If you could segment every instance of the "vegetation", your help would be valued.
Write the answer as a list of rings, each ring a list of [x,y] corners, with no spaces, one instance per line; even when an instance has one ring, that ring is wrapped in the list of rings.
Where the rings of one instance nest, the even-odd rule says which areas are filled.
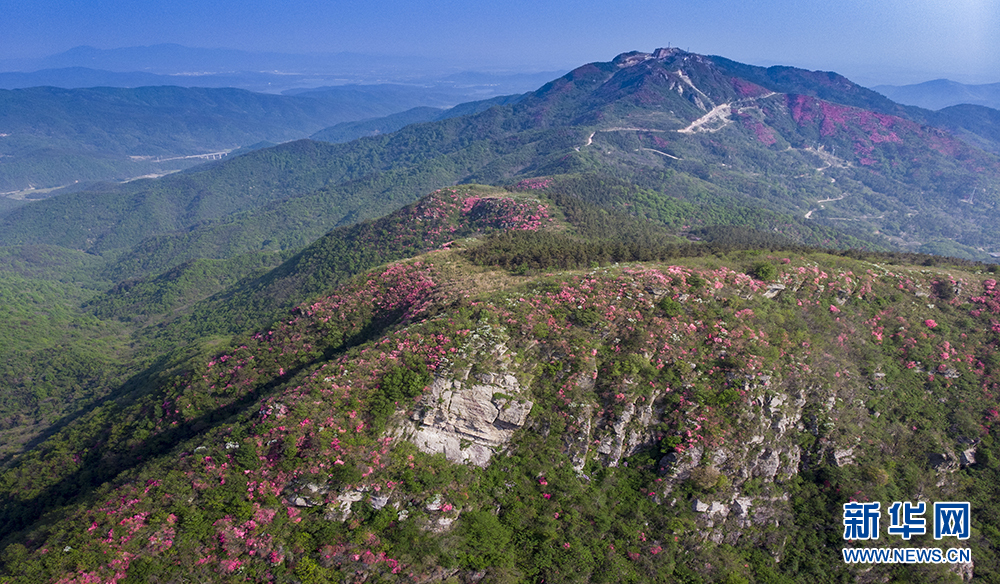
[[[913,499],[917,487],[933,500],[971,499],[977,535],[971,541],[978,576],[993,573],[994,544],[986,534],[994,502],[987,495],[993,402],[984,392],[996,382],[995,283],[987,276],[955,267],[927,269],[810,253],[788,257],[749,253],[704,257],[682,266],[665,264],[570,272],[515,280],[512,288],[485,286],[467,278],[460,254],[445,251],[370,272],[320,300],[302,306],[282,325],[192,357],[172,374],[149,379],[132,400],[109,403],[63,429],[2,474],[6,492],[19,494],[3,512],[5,533],[30,535],[31,546],[7,538],[5,576],[13,581],[83,577],[173,578],[182,571],[214,579],[341,579],[357,572],[392,580],[435,568],[486,571],[497,579],[622,581],[731,579],[826,582],[853,578],[853,569],[839,561],[839,509],[849,496],[863,500]],[[385,434],[397,410],[409,412],[434,376],[459,375],[468,358],[483,372],[500,365],[474,350],[472,332],[506,328],[512,373],[531,382],[533,430],[519,433],[503,455],[483,469],[454,465]],[[663,455],[711,448],[737,454],[753,430],[754,402],[796,387],[807,387],[802,429],[770,444],[777,449],[800,447],[810,470],[781,472],[771,481],[752,481],[700,465],[687,482],[664,471]],[[573,471],[572,437],[581,431],[573,403],[593,403],[595,438],[602,441],[625,404],[667,403],[649,426],[649,445],[612,467],[596,448],[580,473]],[[740,495],[755,497],[753,505],[780,515],[781,537],[763,523],[740,527],[737,545],[706,545],[704,517],[691,510],[696,500]],[[971,439],[985,462],[952,470],[943,484],[927,453],[960,448]],[[773,300],[761,296],[767,285],[744,272],[773,265],[787,292]],[[363,493],[346,521],[328,517],[342,495]],[[862,437],[851,464],[836,464],[829,453]],[[935,566],[904,568],[912,579],[945,575]],[[578,373],[593,370],[597,381],[590,390],[573,382]],[[372,507],[381,492],[402,506]],[[908,301],[924,289],[935,308]],[[946,401],[913,398],[928,390]],[[452,524],[443,535],[425,526]],[[744,384],[744,375],[771,382]]]
[[[841,561],[840,549],[868,544],[843,540],[843,505],[851,501],[970,501],[976,578],[999,580],[996,422],[1000,417],[1000,295],[995,266],[974,262],[1000,222],[991,222],[997,163],[991,156],[900,116],[838,78],[779,69],[746,71],[717,59],[691,56],[685,74],[714,102],[739,103],[713,132],[678,133],[706,110],[671,86],[684,54],[587,66],[507,104],[342,145],[293,142],[160,179],[61,195],[4,212],[0,268],[0,310],[4,319],[0,404],[0,582],[161,582],[181,580],[307,582],[380,581],[807,582],[955,580],[954,565],[853,566]],[[908,253],[913,250],[964,252],[968,260]],[[941,546],[926,534],[904,545]]]
[[[486,188],[446,189],[381,221],[339,231],[246,290],[309,290],[344,281],[334,294],[311,299],[268,329],[218,344],[199,342],[129,379],[106,379],[115,398],[79,414],[7,465],[0,477],[6,493],[18,493],[2,510],[5,579],[20,580],[172,578],[181,570],[215,579],[336,580],[358,571],[388,579],[437,568],[487,572],[497,579],[645,581],[652,579],[822,581],[851,577],[851,568],[836,561],[838,511],[848,492],[871,498],[912,498],[912,489],[939,472],[922,453],[891,445],[955,450],[971,439],[989,461],[990,403],[979,388],[992,386],[997,338],[990,328],[996,285],[976,264],[926,267],[930,256],[826,255],[793,246],[781,251],[745,251],[708,242],[681,242],[659,223],[615,214],[555,191],[547,195],[527,182],[519,194]],[[486,468],[458,466],[390,437],[436,378],[460,375],[464,366],[481,372],[503,367],[525,382],[534,404],[530,425]],[[688,480],[669,474],[668,456],[746,442],[752,423],[744,414],[761,396],[811,386],[802,409],[803,431],[773,439],[772,448],[801,448],[810,470],[748,480],[712,466],[696,466]],[[121,322],[184,309],[192,289],[225,285],[223,265],[200,260],[161,279],[124,284],[91,305],[95,324],[114,314]],[[582,430],[574,404],[592,404],[592,439],[603,440],[626,404],[661,403],[636,452],[613,466],[599,448],[584,454],[582,472],[573,472],[579,452],[567,447]],[[704,546],[704,517],[692,510],[695,500],[744,494],[783,517],[780,541],[765,527],[742,526],[739,545]],[[463,258],[524,271],[499,253],[503,242],[534,246],[538,276],[479,275]],[[980,464],[956,470],[964,479],[936,487],[937,498],[970,498],[980,519],[993,508],[980,492]],[[634,239],[650,250],[671,250],[670,263],[593,269],[590,264],[637,259],[614,256]],[[390,256],[437,248],[438,252],[346,279],[367,263],[340,255],[351,248]],[[860,434],[866,445],[847,466],[835,464],[829,453]],[[979,574],[990,574],[994,544],[983,536],[972,542]],[[510,357],[499,362],[477,338],[504,330]],[[543,256],[564,249],[611,250],[611,257],[585,256],[571,262]],[[328,514],[354,491],[362,495],[343,522]],[[344,278],[316,271],[333,257],[342,257]],[[926,389],[952,399],[916,402],[903,396]],[[486,236],[453,252],[451,237]],[[768,385],[735,383],[745,376],[779,378]],[[906,300],[923,289],[935,309]],[[776,299],[762,296],[772,281],[786,287]],[[380,491],[401,505],[372,506]],[[781,490],[791,495],[788,503],[764,503]],[[818,411],[831,395],[846,405]],[[936,372],[916,382],[913,368]],[[572,381],[593,371],[592,386]],[[583,268],[546,276],[544,269]]]
[[[3,348],[0,365],[3,381],[0,397],[0,457],[11,454],[51,424],[82,409],[95,398],[105,397],[110,387],[123,381],[123,357],[127,354],[125,332],[117,323],[82,314],[79,309],[80,303],[92,293],[71,284],[27,278],[5,272],[0,278],[0,318],[4,324],[0,331],[0,344]]]
[[[245,253],[299,250],[331,229],[384,215],[443,185],[467,182],[506,184],[541,175],[573,175],[552,188],[682,231],[724,225],[771,231],[800,243],[821,247],[901,248],[910,251],[947,251],[971,259],[986,260],[997,238],[992,217],[999,186],[997,158],[923,124],[926,120],[840,78],[827,79],[795,70],[761,70],[700,58],[687,74],[714,104],[742,104],[719,121],[718,132],[678,132],[705,113],[665,83],[640,81],[670,74],[687,57],[681,54],[620,69],[609,63],[584,67],[530,94],[482,110],[470,103],[469,114],[408,126],[397,131],[335,145],[302,141],[253,152],[178,175],[60,196],[7,211],[0,217],[0,244],[54,244],[99,254],[111,261],[105,277],[116,280],[149,276],[196,258],[224,259]],[[950,247],[932,246],[946,239],[955,243]],[[769,96],[768,89],[790,93]]]
[[[315,94],[308,97],[264,94],[235,89],[163,87],[64,89],[45,87],[0,91],[0,117],[6,135],[0,145],[5,164],[0,168],[0,191],[61,186],[86,181],[127,179],[189,167],[202,160],[181,157],[229,150],[263,141],[282,142],[300,138],[337,123],[383,115],[406,109],[412,100],[405,96],[372,92],[356,94]]]

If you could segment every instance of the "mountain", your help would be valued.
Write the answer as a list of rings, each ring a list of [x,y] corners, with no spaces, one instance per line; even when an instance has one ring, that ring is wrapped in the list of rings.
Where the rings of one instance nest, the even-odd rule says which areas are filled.
[[[91,193],[72,193],[4,213],[0,243],[53,243],[124,258],[116,277],[147,275],[197,257],[223,258],[254,251],[300,248],[335,226],[382,215],[441,185],[466,182],[505,183],[542,175],[593,173],[616,177],[659,194],[636,202],[619,202],[630,212],[682,228],[687,224],[674,213],[673,201],[720,208],[704,225],[765,224],[812,244],[886,246],[986,259],[996,251],[997,158],[914,116],[929,113],[900,106],[837,75],[782,68],[760,68],[665,48],[654,53],[627,53],[611,62],[588,64],[509,103],[467,116],[452,117],[338,145],[295,143],[216,163],[183,176]],[[128,227],[138,212],[155,220]],[[817,230],[832,230],[840,236],[819,235]],[[213,184],[210,204],[205,186]]]
[[[935,113],[931,119],[936,126],[945,128],[964,141],[970,144],[996,154],[1000,153],[1000,110],[976,105],[954,105],[942,109]]]
[[[388,116],[354,122],[344,122],[318,132],[309,137],[313,140],[336,143],[348,142],[358,138],[394,132],[411,124],[429,122],[478,113],[493,107],[515,103],[521,99],[521,95],[512,95],[465,103],[446,109],[422,107],[412,109]]]
[[[19,89],[44,86],[67,88],[112,87],[131,87],[169,85],[177,85],[169,76],[140,72],[122,73],[97,70],[84,67],[70,67],[59,69],[49,69],[31,72],[8,72],[0,73],[0,89]]]
[[[231,89],[165,87],[65,89],[41,87],[0,92],[0,157],[0,192],[60,186],[78,181],[121,180],[152,174],[162,174],[202,162],[215,152],[220,156],[234,149],[266,140],[281,142],[304,137],[334,123],[388,114],[419,105],[451,105],[442,94],[391,86],[346,87],[307,97],[269,95]],[[42,199],[44,192],[32,196]]]
[[[472,97],[493,94],[501,85],[482,86],[438,84],[424,86],[395,84],[345,85],[287,92],[284,96],[210,87],[231,85],[232,78],[225,77],[194,83],[195,88],[182,88],[183,79],[145,74],[126,79],[124,73],[101,77],[100,72],[85,70],[79,83],[103,80],[142,83],[156,87],[59,89],[55,87],[34,87],[0,92],[4,110],[0,118],[0,156],[6,158],[0,168],[0,193],[14,194],[20,198],[46,198],[54,187],[103,180],[121,180],[168,173],[204,161],[207,153],[230,151],[265,140],[279,142],[305,137],[331,125],[393,114],[417,107],[453,108],[445,117],[468,114],[491,105],[511,102],[514,96],[492,97],[455,109]],[[39,73],[28,75],[34,82],[57,81]],[[390,132],[402,126],[392,122]]]
[[[969,142],[989,143],[990,112],[954,110],[955,130],[933,126],[931,112],[899,105],[834,73],[747,66],[720,58],[663,49],[583,66],[524,95],[459,105],[418,124],[399,117],[340,127],[339,132],[385,131],[341,144],[304,140],[259,147],[165,177],[62,193],[0,213],[0,523],[0,582],[346,581],[843,582],[994,580],[1000,572],[997,427],[1000,366],[1000,298],[995,265],[902,251],[925,250],[985,259],[995,244],[997,157]],[[918,503],[953,502],[970,503],[969,538],[916,533],[907,541],[884,527],[878,540],[845,539],[847,504]],[[841,550],[966,548],[971,556],[954,563],[847,564]],[[231,103],[253,104],[257,97],[236,92]]]
[[[265,71],[306,74],[350,74],[364,71],[369,74],[374,69],[381,69],[383,74],[388,71],[407,71],[425,75],[428,69],[444,69],[441,63],[432,60],[407,57],[366,55],[353,53],[316,54],[304,55],[269,52],[254,52],[231,49],[208,49],[165,43],[157,45],[103,49],[87,46],[78,46],[61,53],[41,58],[0,61],[0,68],[9,71],[29,71],[75,67],[84,67],[124,73],[139,71],[168,75],[182,73],[221,73],[239,71]]]
[[[394,113],[420,106],[445,108],[468,101],[478,92],[474,89],[435,85],[411,85],[382,83],[366,85],[352,84],[285,91],[283,95],[314,99],[327,103],[342,103],[355,106],[366,103],[384,105],[391,105],[391,109],[383,107],[383,111]]]
[[[0,72],[0,89],[20,89],[45,86],[68,89],[100,87],[132,88],[154,86],[200,87],[213,88],[233,88],[272,94],[313,88],[318,84],[345,83],[345,76],[320,76],[308,74],[286,74],[263,71],[224,71],[215,73],[195,72],[151,73],[147,71],[110,71],[86,67],[75,66],[69,67],[43,69],[26,72]],[[350,78],[354,83],[367,82],[368,78]]]
[[[166,85],[188,87],[234,88],[267,93],[295,92],[348,84],[373,85],[388,83],[403,84],[416,88],[429,87],[463,97],[450,103],[532,90],[563,72],[455,71],[455,65],[461,57],[452,57],[448,63],[434,59],[350,53],[316,54],[261,53],[226,49],[202,49],[173,44],[161,44],[152,46],[103,49],[84,46],[39,59],[0,59],[0,89],[15,89],[42,86],[66,88],[83,88],[100,86],[129,87]]]
[[[423,107],[418,107],[387,116],[357,121],[340,123],[315,133],[309,138],[319,141],[335,143],[349,142],[358,138],[394,132],[411,124],[428,122],[436,120],[443,112],[443,108]]]
[[[1000,109],[1000,83],[974,85],[964,84],[945,79],[938,79],[917,84],[901,86],[885,85],[876,86],[872,89],[899,103],[917,106],[931,110],[940,110],[947,107],[963,104],[976,105]]]
[[[10,582],[172,580],[325,582],[348,579],[560,582],[737,581],[805,582],[990,579],[997,573],[996,425],[1000,304],[994,266],[854,251],[835,255],[779,242],[744,250],[678,240],[660,225],[583,203],[545,179],[524,181],[509,190],[471,185],[440,189],[381,221],[335,234],[244,290],[295,291],[321,274],[350,244],[354,253],[411,253],[415,256],[369,269],[357,262],[333,288],[317,287],[270,326],[214,343],[192,343],[118,385],[96,406],[83,410],[0,466],[1,577]],[[930,531],[906,541],[883,530],[879,541],[844,541],[845,502],[968,501],[972,512],[969,539],[935,541]],[[949,546],[971,549],[971,561],[952,564],[848,565],[841,548]]]

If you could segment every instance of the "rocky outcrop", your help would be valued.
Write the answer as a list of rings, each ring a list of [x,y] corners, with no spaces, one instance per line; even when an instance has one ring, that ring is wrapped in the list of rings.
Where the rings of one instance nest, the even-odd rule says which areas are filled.
[[[635,412],[635,407],[633,403],[628,403],[612,423],[610,428],[611,432],[606,434],[601,440],[595,451],[604,456],[605,462],[607,466],[613,467],[617,466],[620,459],[627,444],[627,436],[625,429],[631,420]]]
[[[486,466],[493,454],[502,449],[511,438],[514,431],[524,425],[534,403],[521,397],[521,387],[515,375],[486,373],[475,376],[475,381],[463,381],[441,377],[435,378],[419,407],[414,411],[409,424],[402,425],[397,432],[415,444],[422,451],[428,453],[443,453],[450,462],[464,462],[478,466]]]
[[[936,452],[928,454],[928,462],[930,466],[940,473],[945,472],[953,472],[959,468],[959,458],[952,452],[946,451],[944,452]]]
[[[332,502],[327,505],[327,512],[324,517],[328,520],[335,521],[345,521],[352,515],[352,504],[364,500],[364,492],[357,490],[352,490],[341,494]]]
[[[949,566],[949,570],[959,576],[963,582],[972,581],[974,574],[974,563],[970,561],[971,562],[965,562],[953,564]]]
[[[283,491],[289,504],[298,507],[313,507],[322,504],[324,497],[328,492],[328,487],[324,484],[318,484],[314,482],[305,482],[297,480],[288,485]]]
[[[565,439],[567,448],[567,453],[571,459],[574,470],[578,473],[582,472],[586,462],[592,435],[593,426],[592,421],[594,407],[588,404],[572,404],[578,413],[574,417],[574,422],[578,429],[576,432],[567,432]]]
[[[778,296],[782,292],[786,289],[785,285],[778,283],[774,283],[769,285],[768,289],[764,292],[762,294],[765,298],[772,299]]]
[[[800,422],[807,399],[804,392],[792,392],[776,383],[768,376],[758,376],[744,383],[744,391],[760,396],[750,400],[748,407],[740,415],[739,425],[745,432],[742,438],[714,446],[695,444],[681,450],[668,453],[659,460],[660,474],[663,479],[658,501],[670,501],[672,490],[689,481],[705,493],[694,500],[692,507],[704,538],[715,543],[735,544],[750,529],[768,525],[775,526],[791,519],[787,494],[772,486],[797,474],[803,462],[803,452],[798,442],[803,426]],[[840,464],[851,464],[851,449],[831,449],[827,453]],[[781,542],[771,542],[774,553],[780,553]],[[752,491],[744,487],[750,480],[755,486]],[[755,537],[761,537],[761,530],[755,529]],[[761,490],[760,485],[772,485]]]

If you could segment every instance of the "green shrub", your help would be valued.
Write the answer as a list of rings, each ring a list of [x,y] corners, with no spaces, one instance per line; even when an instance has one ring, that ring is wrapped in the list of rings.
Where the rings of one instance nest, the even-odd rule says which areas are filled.
[[[760,280],[765,281],[773,280],[777,277],[778,273],[777,267],[768,262],[756,262],[750,270],[749,274]]]
[[[682,305],[675,300],[669,297],[663,297],[656,305],[664,312],[665,316],[672,318],[678,316],[682,313],[683,309]]]
[[[404,359],[404,364],[393,368],[386,372],[380,382],[378,389],[369,397],[368,404],[372,420],[372,428],[377,432],[381,432],[389,418],[395,410],[397,403],[406,400],[411,400],[420,395],[432,379],[425,364],[415,358],[409,356]]]

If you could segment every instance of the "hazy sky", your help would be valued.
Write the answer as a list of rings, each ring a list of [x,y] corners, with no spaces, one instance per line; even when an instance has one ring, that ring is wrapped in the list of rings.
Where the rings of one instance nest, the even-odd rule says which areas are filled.
[[[862,83],[907,83],[942,77],[980,83],[1000,81],[1000,0],[643,0],[383,0],[374,3],[345,0],[0,0],[0,59],[45,56],[83,44],[105,49],[171,42],[193,47],[222,48],[293,53],[342,51],[436,57],[454,60],[458,65],[541,70],[573,67],[591,61],[606,61],[620,53],[669,45],[755,64],[784,64],[841,72]]]

